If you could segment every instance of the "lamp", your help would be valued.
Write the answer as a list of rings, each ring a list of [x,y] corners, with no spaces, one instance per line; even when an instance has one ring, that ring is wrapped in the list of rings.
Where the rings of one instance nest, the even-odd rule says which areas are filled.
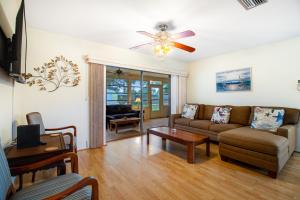
[[[160,43],[156,45],[155,46],[154,51],[157,56],[162,57],[167,55],[171,50],[171,48],[169,44],[167,43]]]
[[[136,103],[138,104],[138,109],[140,110],[141,97],[140,99],[140,97],[136,97],[135,102]]]

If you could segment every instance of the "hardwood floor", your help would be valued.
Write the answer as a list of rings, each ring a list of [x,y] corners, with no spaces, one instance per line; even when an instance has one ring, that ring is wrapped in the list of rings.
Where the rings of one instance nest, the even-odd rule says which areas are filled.
[[[197,147],[196,154],[196,164],[188,164],[186,161],[186,150],[184,146],[167,141],[166,149],[162,149],[161,139],[155,136],[151,135],[150,140],[150,145],[146,146],[146,137],[137,137],[111,142],[103,148],[99,149],[92,149],[79,151],[79,170],[81,175],[86,176],[93,176],[98,179],[99,183],[100,199],[113,199],[120,200],[125,199],[136,200],[170,199],[206,200],[225,199],[251,199],[255,200],[280,199],[300,199],[300,153],[295,153],[286,165],[276,180],[265,175],[265,172],[250,166],[235,162],[224,162],[220,160],[218,153],[218,147],[215,143],[211,145],[211,155],[208,159],[205,154],[205,144]],[[37,172],[39,179],[54,175],[54,170],[50,171]],[[26,180],[30,181],[30,175]]]
[[[137,137],[119,141],[111,142],[105,147],[101,149],[84,150],[79,152],[80,173],[84,176],[93,176],[97,178],[100,184],[100,199],[209,199],[300,199],[300,153],[295,153],[276,180],[264,175],[265,172],[243,164],[235,162],[224,162],[220,160],[218,153],[218,147],[215,143],[211,145],[211,155],[208,159],[205,155],[205,145],[198,146],[196,153],[196,164],[188,164],[186,161],[186,152],[185,147],[168,141],[165,150],[161,148],[161,142],[160,138],[151,135],[150,145],[146,146],[146,137]]]

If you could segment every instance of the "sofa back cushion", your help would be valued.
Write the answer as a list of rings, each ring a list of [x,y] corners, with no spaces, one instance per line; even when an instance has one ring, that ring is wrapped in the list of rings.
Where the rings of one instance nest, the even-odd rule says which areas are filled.
[[[283,121],[283,125],[287,125],[290,124],[294,125],[299,123],[300,111],[299,109],[290,108],[282,107],[277,107],[259,106],[253,106],[251,109],[251,113],[249,121],[250,125],[252,121],[254,116],[254,111],[256,107],[267,108],[280,109],[284,109],[285,112]]]
[[[198,105],[196,104],[185,104],[183,108],[183,110],[181,116],[181,117],[191,119],[195,119],[195,117],[198,111]]]
[[[198,112],[197,119],[199,120],[203,120],[204,118],[204,111],[205,105],[203,104],[199,104],[198,107]]]
[[[228,123],[230,119],[230,113],[232,109],[233,108],[225,107],[221,107],[217,106],[214,108],[214,112],[211,119],[211,122],[218,124],[228,124]]]
[[[107,105],[106,108],[106,114],[108,115],[119,114],[123,114],[128,113],[132,110],[131,105]]]
[[[251,107],[249,106],[227,106],[232,108],[230,118],[230,124],[240,124],[246,126],[250,125],[249,124],[249,121],[251,113]]]
[[[284,117],[284,113],[285,113],[284,109],[264,108],[256,107],[254,110],[254,116],[251,124],[251,128],[265,130],[273,132],[276,132],[278,128],[282,126]]]
[[[215,105],[204,105],[203,118],[205,120],[211,120],[212,116],[214,112]]]
[[[288,108],[284,108],[285,112],[284,121],[283,120],[283,125],[292,124],[297,124],[299,122],[300,112],[298,109]]]

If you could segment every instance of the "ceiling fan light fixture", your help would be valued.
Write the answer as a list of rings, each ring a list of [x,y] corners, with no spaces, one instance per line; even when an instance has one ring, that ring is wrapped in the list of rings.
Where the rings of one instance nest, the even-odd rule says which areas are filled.
[[[189,30],[181,32],[175,34],[171,34],[167,32],[168,26],[165,24],[160,24],[159,27],[160,31],[158,33],[154,34],[149,33],[145,31],[136,31],[140,34],[144,35],[153,39],[154,41],[135,46],[130,48],[130,49],[134,49],[138,48],[142,46],[149,45],[149,44],[154,45],[154,54],[160,57],[163,57],[169,54],[172,49],[175,48],[180,49],[184,51],[189,52],[191,53],[195,51],[195,48],[189,46],[181,43],[175,42],[175,40],[188,37],[194,36],[195,34],[193,31]]]
[[[167,55],[169,54],[171,50],[171,46],[167,44],[157,44],[156,46],[155,44],[154,51],[155,55],[159,56],[157,57],[162,57]]]

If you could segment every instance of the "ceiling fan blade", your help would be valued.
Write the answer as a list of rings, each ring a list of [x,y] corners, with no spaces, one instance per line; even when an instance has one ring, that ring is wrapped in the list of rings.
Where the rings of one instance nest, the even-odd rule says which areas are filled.
[[[176,42],[172,42],[172,45],[177,48],[190,52],[194,52],[195,50],[195,48],[185,45],[181,43]]]
[[[194,36],[195,34],[193,31],[189,30],[186,31],[174,34],[170,37],[173,39],[176,39],[188,37]]]
[[[128,48],[132,50],[132,49],[136,49],[143,46],[148,45],[154,44],[152,43],[154,42],[150,42],[148,43],[147,43],[135,46]]]
[[[154,35],[145,31],[138,31],[136,32],[141,34],[152,38],[155,39],[158,37]]]

